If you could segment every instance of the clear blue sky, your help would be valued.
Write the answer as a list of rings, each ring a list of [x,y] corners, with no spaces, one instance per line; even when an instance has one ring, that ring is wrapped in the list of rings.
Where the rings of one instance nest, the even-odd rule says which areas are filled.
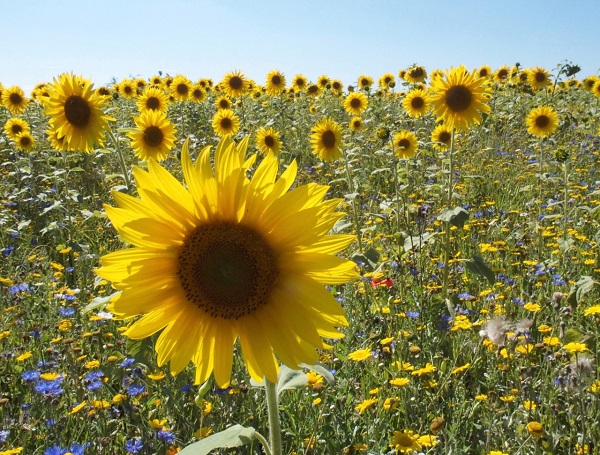
[[[183,74],[194,80],[208,76],[217,82],[229,71],[239,69],[262,85],[270,69],[280,69],[289,79],[299,72],[314,81],[323,73],[348,85],[364,73],[376,78],[389,71],[394,74],[414,63],[422,65],[429,71],[463,64],[472,69],[487,63],[494,69],[504,64],[521,63],[522,67],[542,66],[551,71],[560,61],[569,60],[583,68],[578,78],[600,73],[599,27],[600,0],[431,0],[427,1],[411,0],[306,0],[299,2],[247,0],[207,1],[179,0],[107,0],[100,2],[81,0],[16,0],[2,3],[2,23],[0,30],[2,57],[0,80],[5,86],[19,85],[28,91],[38,82],[49,81],[60,73],[72,71],[92,80],[98,86],[130,76],[150,77],[156,73]]]

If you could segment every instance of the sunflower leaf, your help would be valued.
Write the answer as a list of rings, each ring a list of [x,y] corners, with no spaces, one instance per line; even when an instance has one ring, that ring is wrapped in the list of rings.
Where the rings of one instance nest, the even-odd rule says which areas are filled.
[[[469,259],[464,261],[467,268],[472,272],[479,275],[484,277],[488,280],[490,284],[495,284],[495,275],[489,267],[484,261],[482,257],[475,254],[472,259]]]
[[[277,396],[284,390],[292,389],[296,389],[305,387],[308,381],[306,374],[301,370],[294,370],[290,368],[285,365],[281,365],[280,373],[277,384]]]
[[[450,223],[452,225],[457,227],[462,228],[469,217],[469,213],[463,208],[459,206],[452,209],[448,209],[443,212],[437,219],[441,221]]]
[[[197,442],[186,447],[178,453],[182,455],[205,455],[218,448],[232,448],[250,444],[255,437],[256,431],[253,427],[245,427],[241,425],[233,425],[225,430],[211,435]]]

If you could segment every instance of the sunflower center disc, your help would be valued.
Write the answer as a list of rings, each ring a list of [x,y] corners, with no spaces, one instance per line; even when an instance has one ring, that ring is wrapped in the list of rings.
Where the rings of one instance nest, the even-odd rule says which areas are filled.
[[[351,107],[356,109],[361,107],[361,103],[360,99],[356,98],[353,98],[350,103]]]
[[[543,115],[539,115],[535,120],[536,127],[543,128],[547,127],[550,122],[550,120],[547,116]]]
[[[546,78],[545,74],[541,73],[537,73],[536,72],[535,77],[536,82],[540,83],[545,82]]]
[[[272,85],[277,86],[281,84],[281,78],[277,75],[276,75],[271,78]]]
[[[411,107],[415,109],[420,109],[423,107],[424,103],[424,102],[423,98],[419,97],[416,97],[411,100]]]
[[[155,147],[160,145],[163,141],[164,136],[160,128],[156,126],[151,126],[146,128],[144,132],[144,142],[151,147]]]
[[[149,97],[146,102],[146,107],[151,110],[155,110],[159,108],[160,104],[160,102],[158,98],[156,97]]]
[[[237,319],[252,313],[267,303],[271,292],[277,282],[279,274],[277,256],[261,234],[250,228],[238,224],[225,222],[214,222],[199,226],[187,237],[179,255],[179,266],[178,275],[188,300],[212,317],[226,319]]]
[[[180,83],[182,84],[178,84],[176,88],[177,93],[181,95],[187,95],[189,90],[187,84]]]
[[[17,93],[11,93],[9,97],[9,100],[12,105],[19,105],[23,100],[23,98]]]
[[[226,117],[221,120],[221,127],[225,130],[230,130],[232,127],[232,123],[231,119]]]
[[[16,135],[24,131],[21,125],[17,124],[13,124],[12,126],[11,124],[11,131],[13,135]]]
[[[448,143],[451,139],[451,137],[450,133],[446,132],[442,132],[439,136],[439,141],[444,143]]]
[[[472,95],[470,90],[466,87],[461,85],[457,85],[450,88],[447,92],[445,98],[446,103],[449,108],[453,111],[458,112],[462,111],[466,109],[471,105]]]
[[[72,95],[65,100],[64,109],[65,115],[68,121],[74,126],[80,128],[87,126],[91,116],[91,110],[86,100],[76,95]]]
[[[336,142],[335,135],[332,131],[325,131],[322,135],[322,142],[326,149],[327,148],[332,148],[334,147]]]
[[[233,76],[229,81],[229,85],[231,89],[235,90],[239,90],[242,88],[243,84],[241,77],[237,76]]]
[[[275,145],[275,141],[273,137],[271,136],[266,136],[264,139],[264,143],[267,147],[271,148]]]
[[[398,147],[402,149],[407,149],[410,147],[410,143],[409,140],[405,139],[401,139],[398,143]]]

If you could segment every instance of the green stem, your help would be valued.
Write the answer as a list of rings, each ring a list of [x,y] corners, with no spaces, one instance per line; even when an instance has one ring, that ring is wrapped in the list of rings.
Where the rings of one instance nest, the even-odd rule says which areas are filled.
[[[563,213],[563,238],[566,243],[567,240],[568,233],[567,230],[567,224],[568,202],[568,164],[566,160],[563,164],[564,170],[564,190]]]
[[[444,231],[444,250],[443,273],[443,295],[444,299],[448,300],[449,263],[450,249],[450,222],[445,222]],[[453,128],[451,136],[451,140],[449,152],[449,175],[448,180],[447,203],[447,209],[450,210],[452,200],[453,188],[453,182],[454,160],[453,156],[454,152],[454,141],[455,133]]]
[[[360,253],[363,253],[363,248],[361,234],[360,230],[359,217],[355,201],[356,197],[354,197],[351,201],[353,212],[353,219]],[[355,192],[351,174],[346,150],[344,150],[343,153],[347,179],[348,189],[351,194]]]
[[[265,378],[265,386],[267,402],[267,407],[269,423],[270,451],[270,455],[282,455],[281,432],[281,428],[279,414],[279,406],[277,392],[277,384],[272,382]]]
[[[126,185],[127,193],[129,193],[131,189],[131,182],[122,149],[121,149],[118,138],[114,135],[110,129],[107,129],[106,131],[112,142],[115,148],[119,161],[120,166],[122,171],[124,180]]]

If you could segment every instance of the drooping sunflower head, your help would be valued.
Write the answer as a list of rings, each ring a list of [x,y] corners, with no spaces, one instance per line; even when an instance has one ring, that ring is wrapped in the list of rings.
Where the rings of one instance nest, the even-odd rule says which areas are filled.
[[[240,123],[239,117],[230,109],[219,109],[213,117],[212,124],[213,129],[216,134],[220,137],[224,137],[230,135],[235,135],[239,129]]]
[[[235,70],[237,71],[227,73],[219,84],[224,92],[228,97],[233,98],[240,96],[247,92],[249,84],[245,76],[240,70]]]
[[[265,86],[267,94],[271,96],[276,96],[280,94],[284,91],[286,84],[286,80],[284,75],[278,70],[272,70],[267,74],[266,78],[266,82]]]
[[[490,93],[490,89],[486,79],[478,77],[475,72],[468,72],[463,65],[445,72],[445,77],[432,81],[430,99],[434,111],[437,116],[438,121],[443,120],[446,124],[459,130],[466,130],[471,124],[479,124],[482,120],[482,113],[490,113],[490,108],[488,104]]]
[[[366,90],[370,89],[373,85],[374,82],[372,77],[367,75],[360,75],[357,81],[358,87],[362,90]]]
[[[412,84],[422,83],[427,77],[427,72],[423,66],[416,65],[406,70],[405,74],[403,79]]]
[[[354,117],[350,120],[349,125],[349,129],[350,127],[351,131],[356,132],[360,130],[363,126],[363,120],[359,117]]]
[[[418,140],[414,133],[410,131],[405,130],[395,133],[393,137],[394,153],[398,158],[405,159],[412,158],[415,154],[418,148]]]
[[[142,112],[147,110],[167,112],[169,103],[169,99],[165,93],[161,88],[154,86],[147,86],[142,94],[137,98],[136,103],[139,111]]]
[[[341,200],[322,201],[329,187],[310,183],[288,191],[295,181],[297,166],[293,161],[278,179],[278,159],[273,155],[266,155],[249,180],[247,170],[255,161],[246,158],[247,138],[237,146],[227,137],[220,141],[212,160],[210,148],[204,149],[193,164],[185,142],[182,152],[182,166],[186,187],[152,159],[148,164],[148,171],[136,168],[134,172],[140,199],[119,192],[113,195],[119,207],[106,206],[107,215],[120,235],[134,247],[103,256],[97,275],[109,280],[119,292],[108,309],[123,320],[142,315],[123,333],[130,338],[141,339],[161,331],[155,345],[159,366],[169,362],[171,372],[176,375],[191,361],[196,367],[195,383],[202,383],[213,374],[218,387],[229,385],[236,343],[240,345],[244,362],[253,379],[277,382],[278,360],[294,369],[303,363],[314,363],[318,357],[316,349],[325,347],[321,337],[336,339],[343,337],[337,327],[348,325],[341,306],[324,286],[342,284],[358,277],[355,264],[334,254],[350,246],[353,236],[328,233],[343,214],[334,211]]]
[[[558,127],[558,114],[552,107],[546,106],[540,106],[542,107],[535,108],[531,110],[526,119],[526,124],[528,132],[534,136],[539,137],[546,137],[552,134]]]
[[[269,126],[265,128],[260,128],[256,133],[255,139],[256,141],[256,145],[259,151],[264,154],[272,154],[276,156],[280,153],[282,145],[279,137],[279,133]]]
[[[345,109],[349,114],[354,115],[359,115],[367,109],[368,105],[368,100],[366,95],[362,92],[353,92],[348,94],[343,103]]]
[[[28,123],[24,120],[17,117],[12,118],[8,119],[4,126],[4,131],[8,138],[14,140],[18,134],[23,133],[30,133],[30,127]]]
[[[34,147],[35,141],[34,137],[32,136],[30,132],[26,131],[27,132],[22,132],[16,135],[15,139],[14,137],[15,146],[20,150],[28,152]]]
[[[190,80],[186,77],[182,75],[177,75],[173,80],[169,86],[171,93],[175,100],[180,101],[186,101],[189,97],[191,90],[192,84]]]
[[[433,146],[436,150],[443,151],[447,150],[451,147],[452,133],[452,129],[448,127],[443,123],[436,126],[432,132],[431,139]]]
[[[429,109],[429,103],[426,92],[422,89],[415,89],[417,90],[412,90],[406,95],[402,101],[403,106],[405,110],[410,117],[417,118],[421,117],[427,113]]]
[[[318,156],[323,162],[332,162],[341,157],[342,157],[341,144],[342,130],[341,126],[330,117],[325,117],[312,128],[310,139],[314,155]]]
[[[139,116],[134,118],[137,129],[128,133],[134,153],[142,160],[147,161],[151,158],[157,161],[161,161],[165,159],[174,146],[175,139],[175,128],[170,122],[165,112],[160,110],[143,110]]]
[[[90,80],[84,79],[80,76],[66,73],[59,76],[50,86],[50,96],[44,111],[50,118],[50,129],[56,131],[55,137],[62,138],[63,150],[89,152],[94,151],[94,144],[103,145],[108,124],[113,118],[104,113],[106,98],[101,96],[96,93]]]
[[[2,103],[9,111],[13,115],[18,115],[24,112],[28,102],[28,100],[25,96],[24,91],[18,86],[13,86],[8,88],[3,89],[1,97]]]
[[[296,74],[292,80],[292,85],[295,91],[299,93],[305,91],[308,85],[308,81],[306,77],[302,74]]]
[[[525,73],[527,76],[527,81],[534,90],[540,90],[545,88],[552,83],[549,72],[545,69],[540,67],[535,67],[526,71]]]

